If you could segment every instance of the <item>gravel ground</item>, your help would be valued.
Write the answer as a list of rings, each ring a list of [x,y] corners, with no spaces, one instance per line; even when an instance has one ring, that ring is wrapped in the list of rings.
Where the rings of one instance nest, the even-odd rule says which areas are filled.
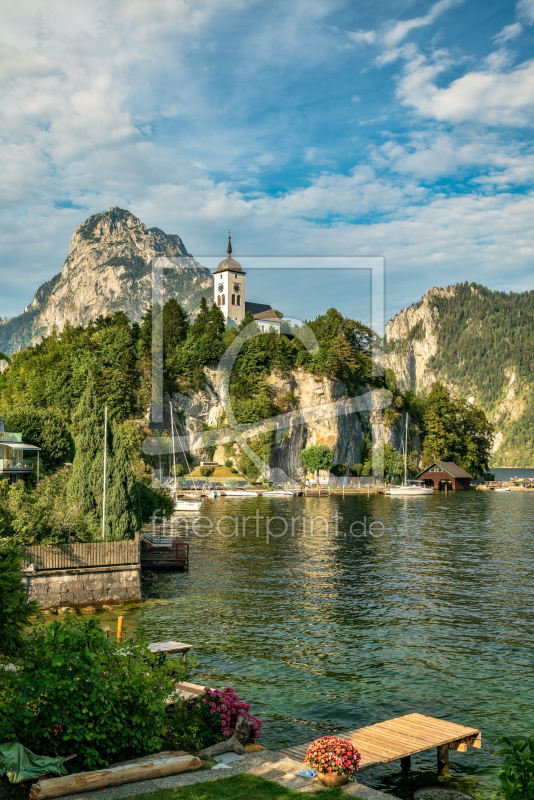
[[[260,776],[305,793],[323,788],[318,779],[305,779],[295,774],[306,767],[302,764],[282,756],[273,751],[261,751],[263,752],[245,754],[244,758],[230,765],[226,769],[198,770],[157,779],[149,780],[64,796],[63,800],[111,800],[149,793],[160,789],[180,787],[214,780],[245,772]],[[399,800],[392,795],[382,793],[358,783],[350,783],[345,788],[348,794],[367,800]]]

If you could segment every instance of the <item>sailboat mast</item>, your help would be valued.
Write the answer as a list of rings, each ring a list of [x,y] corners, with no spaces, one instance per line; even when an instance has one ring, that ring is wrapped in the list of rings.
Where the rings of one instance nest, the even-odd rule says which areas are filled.
[[[409,415],[407,412],[406,417],[406,427],[405,425],[406,431],[405,441],[404,454],[404,484],[407,485],[407,457],[408,435],[408,429]]]
[[[176,495],[177,491],[176,478],[176,466],[175,451],[174,428],[173,416],[172,401],[169,403],[170,407],[170,419],[171,423],[172,443],[173,460],[174,478],[174,490]]]

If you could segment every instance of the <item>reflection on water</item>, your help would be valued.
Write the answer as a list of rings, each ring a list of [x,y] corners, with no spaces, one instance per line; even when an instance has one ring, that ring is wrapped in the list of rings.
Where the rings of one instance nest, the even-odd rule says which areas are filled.
[[[501,734],[522,735],[534,728],[533,618],[531,588],[534,580],[532,517],[534,494],[469,493],[438,494],[421,498],[391,498],[378,495],[322,498],[215,500],[203,504],[204,513],[215,522],[225,515],[265,515],[323,517],[310,537],[296,524],[286,535],[265,541],[265,521],[250,523],[246,535],[233,536],[234,522],[227,518],[219,524],[223,535],[191,536],[191,572],[161,575],[157,588],[161,598],[126,611],[125,631],[141,625],[152,640],[174,638],[194,644],[198,662],[193,679],[217,687],[232,684],[265,721],[262,742],[272,749],[303,742],[327,733],[355,728],[414,711],[481,728],[483,748],[463,754],[451,751],[451,782],[483,800],[494,796],[499,759],[491,755],[495,738]],[[412,758],[413,775],[403,776],[398,763],[365,772],[365,782],[410,799],[416,787],[435,782],[435,751]],[[381,519],[384,526],[383,536],[350,536],[350,524],[366,518],[367,523]],[[336,511],[342,516],[335,531],[333,522]],[[271,529],[279,532],[284,528],[280,519]],[[116,612],[102,615],[113,623]]]

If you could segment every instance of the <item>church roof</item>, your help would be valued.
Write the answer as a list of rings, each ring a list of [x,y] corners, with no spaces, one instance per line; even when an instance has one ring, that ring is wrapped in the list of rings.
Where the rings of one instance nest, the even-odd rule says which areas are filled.
[[[240,272],[238,273],[246,274],[243,270],[240,263],[234,259],[230,255],[226,259],[220,262],[214,274],[221,273],[227,271]]]
[[[229,232],[227,249],[228,257],[218,264],[215,274],[224,272],[225,271],[230,271],[239,272],[243,274],[247,274],[242,270],[241,264],[237,261],[231,257],[232,250],[231,237],[230,232]]]
[[[245,313],[251,312],[254,315],[267,311],[272,311],[271,305],[267,304],[257,303],[245,301]]]

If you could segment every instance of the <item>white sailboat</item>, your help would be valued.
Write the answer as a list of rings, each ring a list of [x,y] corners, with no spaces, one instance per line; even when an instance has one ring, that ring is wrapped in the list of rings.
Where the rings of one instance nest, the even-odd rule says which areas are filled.
[[[201,507],[202,500],[198,494],[191,471],[189,463],[185,457],[185,454],[180,437],[180,443],[185,460],[188,465],[190,476],[197,496],[197,500],[190,500],[186,498],[178,498],[177,495],[176,470],[175,449],[174,426],[172,402],[170,404],[171,425],[172,437],[173,459],[174,475],[174,510],[177,512],[182,512],[186,511],[193,512],[198,512]]]
[[[415,483],[409,484],[407,480],[407,459],[408,437],[408,424],[409,416],[407,412],[406,416],[404,450],[404,483],[398,486],[393,486],[385,493],[391,496],[407,497],[412,496],[424,496],[433,494],[433,488],[425,487]]]

